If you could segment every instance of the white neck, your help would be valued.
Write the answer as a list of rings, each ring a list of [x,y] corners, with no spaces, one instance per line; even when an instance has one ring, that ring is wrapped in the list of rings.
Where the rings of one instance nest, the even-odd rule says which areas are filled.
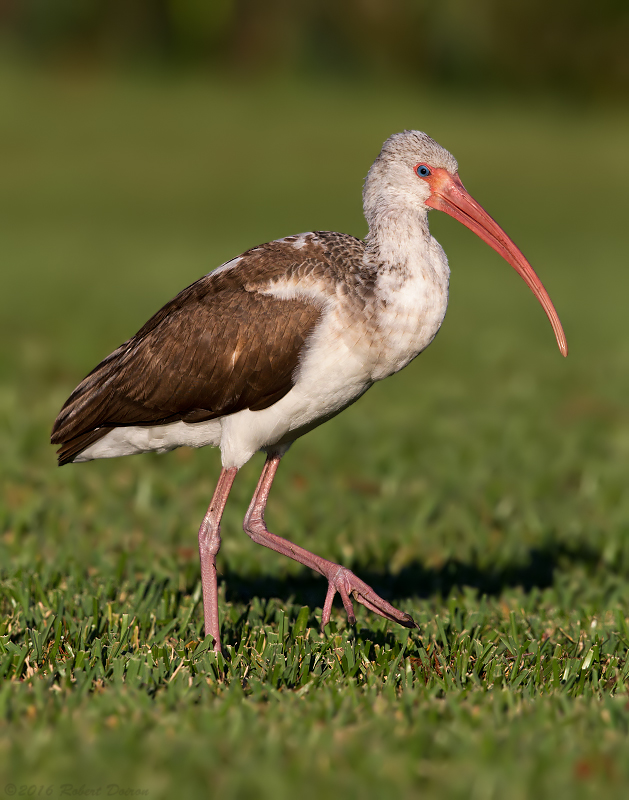
[[[366,215],[370,230],[366,238],[368,256],[377,262],[379,271],[400,271],[405,272],[414,271],[419,268],[425,273],[424,264],[430,273],[435,268],[433,253],[436,243],[430,234],[426,211],[405,205],[395,205],[389,202],[378,203]],[[447,271],[447,261],[444,266]]]
[[[376,317],[382,340],[382,352],[372,372],[372,378],[378,380],[401,369],[431,342],[443,321],[447,305],[449,274],[447,259],[442,249],[429,232],[426,210],[405,206],[378,202],[373,212],[366,216],[370,225],[365,256],[377,269],[376,291],[380,301]]]

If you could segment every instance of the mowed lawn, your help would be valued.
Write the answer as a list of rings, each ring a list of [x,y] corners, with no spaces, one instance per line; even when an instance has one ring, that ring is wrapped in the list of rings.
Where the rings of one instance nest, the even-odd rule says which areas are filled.
[[[2,471],[0,562],[0,794],[21,796],[288,797],[564,798],[627,797],[629,782],[629,451],[627,298],[629,291],[627,207],[629,115],[610,108],[564,107],[547,98],[520,101],[436,95],[414,87],[242,83],[200,79],[29,74],[0,69],[0,244],[2,256],[0,303],[0,460]],[[387,135],[404,128],[425,129],[459,158],[461,180],[522,248],[546,284],[564,324],[571,352],[562,360],[544,313],[515,273],[468,230],[434,211],[430,222],[452,266],[451,301],[444,328],[428,351],[402,373],[375,387],[352,408],[297,443],[281,466],[266,514],[270,529],[353,569],[422,626],[412,634],[359,608],[353,629],[338,604],[325,635],[318,628],[326,584],[307,570],[250,542],[240,525],[263,461],[259,455],[239,474],[224,517],[220,563],[224,657],[215,657],[203,639],[196,534],[220,468],[219,453],[207,449],[57,467],[48,439],[54,415],[80,379],[179,290],[231,257],[260,242],[314,228],[366,234],[359,196],[364,175]]]

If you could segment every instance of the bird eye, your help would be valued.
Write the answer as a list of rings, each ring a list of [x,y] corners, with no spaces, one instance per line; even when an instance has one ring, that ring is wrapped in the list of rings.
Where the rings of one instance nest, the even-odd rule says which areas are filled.
[[[418,164],[415,168],[416,174],[420,177],[426,177],[431,175],[431,170],[427,165],[423,164]]]

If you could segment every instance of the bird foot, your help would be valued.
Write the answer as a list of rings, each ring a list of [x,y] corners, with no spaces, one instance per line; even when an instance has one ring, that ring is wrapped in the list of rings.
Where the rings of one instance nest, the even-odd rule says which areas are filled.
[[[333,599],[336,593],[340,594],[342,601],[350,623],[354,624],[356,620],[350,594],[358,602],[377,614],[408,628],[415,628],[419,627],[408,613],[400,611],[383,599],[367,584],[356,576],[353,572],[334,563],[334,570],[325,573],[329,583],[322,616],[322,630],[329,623]]]

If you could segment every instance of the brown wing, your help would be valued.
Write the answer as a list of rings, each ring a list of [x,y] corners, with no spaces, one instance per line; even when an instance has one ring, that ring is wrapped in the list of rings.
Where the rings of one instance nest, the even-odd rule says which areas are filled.
[[[183,420],[191,423],[209,420],[245,409],[260,410],[273,404],[290,391],[303,344],[321,316],[321,309],[311,302],[277,299],[260,292],[269,282],[262,280],[263,264],[258,263],[253,270],[244,265],[203,278],[185,290],[150,319],[136,335],[99,364],[72,393],[54,424],[51,441],[63,445],[58,452],[60,464],[67,462],[115,426],[152,425]],[[258,250],[250,251],[252,264],[271,254]]]

